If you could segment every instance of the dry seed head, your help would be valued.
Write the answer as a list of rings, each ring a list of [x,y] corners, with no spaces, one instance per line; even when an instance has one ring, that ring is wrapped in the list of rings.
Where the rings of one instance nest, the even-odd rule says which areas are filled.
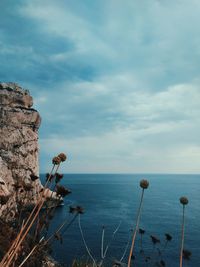
[[[149,182],[146,180],[144,179],[140,181],[140,187],[143,189],[147,189],[149,185]]]
[[[66,154],[62,153],[61,152],[58,156],[62,162],[66,161],[67,157]]]
[[[184,205],[187,205],[189,201],[188,201],[187,197],[184,197],[184,196],[180,198],[180,203]]]
[[[55,165],[59,165],[61,162],[61,158],[57,156],[58,157],[54,157],[52,160],[52,163]]]
[[[59,185],[56,186],[56,191],[57,195],[61,195],[59,196],[64,197],[67,195],[71,193],[71,191],[63,186]]]
[[[172,236],[170,234],[166,233],[165,236],[167,241],[171,241],[172,240]]]

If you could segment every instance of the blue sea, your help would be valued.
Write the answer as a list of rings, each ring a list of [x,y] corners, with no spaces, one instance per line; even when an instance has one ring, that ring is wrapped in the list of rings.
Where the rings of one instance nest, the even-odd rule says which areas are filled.
[[[141,194],[141,189],[139,185],[140,180],[144,178],[149,180],[149,188],[145,190],[143,206],[140,223],[140,227],[146,231],[143,237],[143,248],[144,252],[140,254],[140,234],[137,235],[134,251],[135,258],[132,266],[142,267],[159,266],[154,263],[163,259],[167,267],[178,267],[181,235],[182,209],[179,199],[182,196],[188,196],[189,202],[185,211],[185,248],[193,252],[189,261],[185,260],[183,266],[200,267],[200,175],[190,175],[134,174],[66,174],[61,183],[70,189],[73,192],[64,199],[64,206],[57,208],[55,215],[50,228],[50,232],[55,230],[66,218],[70,219],[74,216],[69,213],[69,206],[79,205],[84,207],[85,212],[80,219],[84,237],[90,252],[98,263],[101,259],[101,242],[103,225],[105,228],[104,250],[107,244],[110,245],[105,259],[104,266],[112,266],[113,260],[120,260],[130,239],[131,231],[134,227]],[[53,244],[53,258],[69,267],[73,259],[85,259],[89,258],[81,236],[77,218],[68,230],[62,234],[63,241],[62,244],[56,240]],[[172,240],[168,244],[160,257],[158,252],[163,250],[166,241],[165,236],[166,232],[172,236]],[[156,236],[161,243],[153,247],[150,235]],[[120,224],[120,227],[112,240],[113,233]],[[128,254],[124,256],[123,262],[127,263]],[[146,263],[144,257],[151,257],[150,261]]]

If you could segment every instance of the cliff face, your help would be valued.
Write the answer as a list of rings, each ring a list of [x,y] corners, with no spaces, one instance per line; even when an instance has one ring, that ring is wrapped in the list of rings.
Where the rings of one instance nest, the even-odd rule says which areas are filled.
[[[35,109],[31,108],[33,104],[33,100],[28,91],[23,89],[14,83],[0,83],[0,203],[0,217],[4,217],[8,220],[13,218],[15,215],[19,205],[25,205],[28,203],[34,203],[40,189],[41,189],[41,185],[39,179],[35,180],[34,177],[39,175],[38,154],[38,130],[41,120],[39,113]],[[6,195],[8,200],[6,204],[2,205],[6,200]]]

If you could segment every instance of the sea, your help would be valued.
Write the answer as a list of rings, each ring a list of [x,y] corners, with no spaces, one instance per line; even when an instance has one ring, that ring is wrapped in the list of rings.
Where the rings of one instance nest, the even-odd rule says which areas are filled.
[[[101,262],[103,253],[103,266],[108,267],[112,266],[114,261],[120,261],[127,264],[130,247],[130,242],[136,222],[136,216],[142,191],[139,185],[141,179],[147,179],[149,182],[149,188],[145,190],[139,228],[146,230],[143,235],[137,234],[132,259],[132,266],[143,267],[158,266],[179,267],[179,261],[181,237],[182,213],[182,206],[179,200],[181,196],[186,196],[189,202],[185,209],[185,232],[184,249],[188,250],[192,253],[188,260],[183,260],[183,266],[192,267],[200,267],[200,175],[170,174],[66,174],[60,183],[70,189],[72,193],[64,198],[64,204],[55,210],[55,215],[50,225],[49,234],[55,232],[62,223],[66,222],[65,228],[60,232],[61,236],[60,240],[54,240],[52,244],[52,256],[65,266],[71,266],[74,259],[78,259],[82,261],[93,261],[97,264]],[[84,207],[84,213],[74,219],[73,223],[68,225],[73,218],[73,214],[69,213],[70,206],[78,206]],[[170,234],[173,239],[167,243],[165,234]],[[156,237],[160,242],[153,244],[151,236]]]

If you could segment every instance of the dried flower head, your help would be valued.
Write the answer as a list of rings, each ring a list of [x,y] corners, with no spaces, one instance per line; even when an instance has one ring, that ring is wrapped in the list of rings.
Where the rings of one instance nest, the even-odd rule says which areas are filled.
[[[56,173],[55,176],[56,176],[55,183],[59,183],[61,179],[62,179],[64,175],[62,174]]]
[[[56,192],[58,196],[64,197],[69,194],[71,193],[71,191],[63,186],[59,185],[57,185],[56,188]]]
[[[139,234],[141,234],[141,235],[145,234],[145,230],[144,230],[140,228],[139,230]]]
[[[66,161],[67,157],[66,154],[62,153],[61,152],[58,156],[62,162]]]
[[[72,213],[76,213],[83,214],[84,213],[84,209],[80,206],[76,206],[74,207],[70,206],[70,208],[69,212]]]
[[[183,258],[186,260],[190,260],[191,255],[192,255],[191,251],[187,250],[183,250]]]
[[[58,157],[54,157],[52,160],[52,163],[55,165],[59,165],[61,162],[61,158],[57,156]]]
[[[149,182],[146,180],[144,179],[140,181],[140,187],[143,189],[147,189],[149,185]]]
[[[82,214],[84,213],[84,211],[83,207],[79,206],[77,206],[77,213]]]
[[[165,261],[163,260],[160,261],[160,266],[163,267],[167,266],[166,265]]]
[[[171,241],[172,240],[172,236],[170,234],[166,233],[165,236],[167,241]]]
[[[184,196],[180,198],[180,203],[184,205],[187,205],[189,201],[188,201],[187,197],[184,197]]]
[[[157,237],[156,237],[152,235],[150,236],[152,241],[154,245],[161,242],[160,241]]]
[[[52,174],[46,173],[46,181],[47,181],[51,182],[54,177],[54,174]]]
[[[76,211],[76,207],[74,207],[70,206],[69,209],[69,213],[75,213]]]

